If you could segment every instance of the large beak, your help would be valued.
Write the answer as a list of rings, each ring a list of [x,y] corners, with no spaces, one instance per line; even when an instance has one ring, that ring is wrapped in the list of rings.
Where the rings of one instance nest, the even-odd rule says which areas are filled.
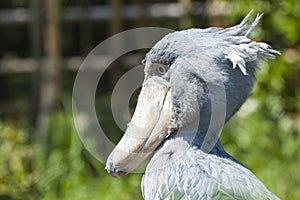
[[[130,123],[125,133],[108,158],[106,165],[107,171],[114,177],[125,175],[137,167],[154,152],[156,148],[168,135],[168,133],[171,115],[171,92],[168,86],[163,85],[156,82],[147,76],[144,81],[134,114]]]

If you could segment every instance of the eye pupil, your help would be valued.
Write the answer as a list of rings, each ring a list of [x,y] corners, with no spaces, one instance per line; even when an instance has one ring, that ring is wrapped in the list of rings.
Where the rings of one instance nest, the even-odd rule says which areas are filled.
[[[161,75],[165,74],[166,70],[165,66],[159,65],[157,68],[157,72]]]

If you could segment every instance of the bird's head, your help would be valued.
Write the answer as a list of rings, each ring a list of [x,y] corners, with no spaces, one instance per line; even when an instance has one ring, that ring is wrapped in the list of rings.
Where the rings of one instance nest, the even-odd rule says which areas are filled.
[[[250,15],[248,15],[241,24],[227,29],[216,28],[202,29],[192,29],[170,33],[163,38],[148,52],[144,61],[145,69],[145,77],[134,114],[124,135],[108,158],[106,168],[112,176],[116,177],[126,174],[134,169],[155,152],[156,148],[170,137],[176,135],[184,138],[190,142],[204,144],[196,144],[203,150],[209,151],[217,141],[215,137],[225,123],[240,107],[249,95],[255,79],[254,75],[259,58],[269,59],[278,52],[272,49],[266,44],[252,41],[247,36],[253,27],[257,25],[261,17],[260,14],[252,24],[247,23]],[[206,144],[204,138],[208,141]]]

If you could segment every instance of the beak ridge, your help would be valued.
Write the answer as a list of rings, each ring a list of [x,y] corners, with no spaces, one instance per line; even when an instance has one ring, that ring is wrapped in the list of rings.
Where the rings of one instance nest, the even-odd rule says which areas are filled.
[[[114,177],[118,177],[126,174],[133,170],[152,154],[158,145],[163,142],[168,135],[169,126],[171,117],[171,90],[166,86],[146,77],[139,97],[135,112],[129,125],[122,138],[117,145],[108,158],[106,166],[107,171]]]

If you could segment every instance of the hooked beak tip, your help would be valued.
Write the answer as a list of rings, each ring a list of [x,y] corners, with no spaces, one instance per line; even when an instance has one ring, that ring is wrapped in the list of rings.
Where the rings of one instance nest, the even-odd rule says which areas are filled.
[[[113,163],[111,163],[107,165],[106,166],[105,168],[110,175],[115,178],[119,178],[119,177],[127,174],[127,172],[120,170],[116,169],[113,165]]]

